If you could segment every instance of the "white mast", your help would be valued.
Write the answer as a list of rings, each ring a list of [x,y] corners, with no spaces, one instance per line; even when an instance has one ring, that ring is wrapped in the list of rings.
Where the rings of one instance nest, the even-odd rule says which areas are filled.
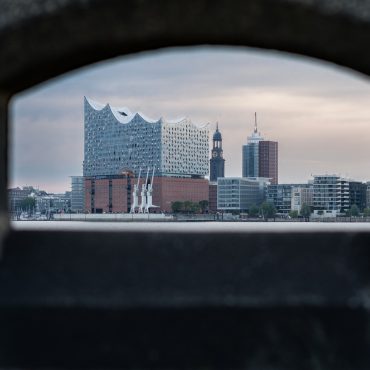
[[[149,168],[148,166],[147,172],[146,179],[145,183],[142,184],[141,199],[141,203],[139,208],[139,212],[141,213],[146,211],[146,207],[147,201],[146,197],[147,193],[147,185],[149,172]]]
[[[153,167],[152,178],[151,177],[151,182],[148,186],[147,191],[147,200],[146,209],[146,213],[149,213],[149,208],[153,207],[152,201],[153,183],[154,179],[154,175],[155,167]]]
[[[138,179],[137,182],[137,184],[134,184],[134,189],[132,194],[133,196],[133,201],[131,207],[130,213],[135,213],[136,208],[138,207],[139,185],[140,178],[141,174],[141,169],[140,167]]]

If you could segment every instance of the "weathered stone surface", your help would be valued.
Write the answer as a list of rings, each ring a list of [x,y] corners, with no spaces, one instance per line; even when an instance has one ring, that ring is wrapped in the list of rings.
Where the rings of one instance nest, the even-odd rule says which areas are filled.
[[[169,368],[327,369],[365,369],[370,365],[369,340],[369,234],[334,233],[300,234],[195,234],[111,233],[12,232],[6,240],[4,256],[0,266],[0,361],[1,367],[33,368],[49,367],[68,368]]]
[[[253,46],[288,51],[323,59],[349,67],[369,74],[370,50],[366,47],[370,42],[369,1],[353,1],[266,0],[234,1],[230,4],[227,0],[200,0],[196,2],[135,0],[120,1],[112,0],[67,0],[51,1],[1,0],[0,31],[0,90],[14,93],[60,74],[90,63],[124,54],[170,46],[204,44],[223,44]]]
[[[221,306],[240,307],[302,306],[364,308],[370,308],[370,268],[369,233],[356,234],[346,233],[227,233],[223,234],[195,233],[143,233],[137,233],[29,232],[13,232],[6,238],[4,255],[0,270],[0,305],[31,304],[37,306],[75,306],[128,308],[137,307]]]

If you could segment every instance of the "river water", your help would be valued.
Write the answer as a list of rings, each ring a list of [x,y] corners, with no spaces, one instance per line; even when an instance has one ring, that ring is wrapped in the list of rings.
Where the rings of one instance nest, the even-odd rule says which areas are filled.
[[[339,222],[335,223],[321,222],[104,222],[70,221],[11,221],[11,228],[18,230],[32,230],[49,231],[53,230],[68,231],[100,231],[115,232],[124,231],[157,232],[161,233],[166,232],[211,232],[230,233],[241,232],[325,232],[329,231],[358,232],[370,232],[370,222]]]

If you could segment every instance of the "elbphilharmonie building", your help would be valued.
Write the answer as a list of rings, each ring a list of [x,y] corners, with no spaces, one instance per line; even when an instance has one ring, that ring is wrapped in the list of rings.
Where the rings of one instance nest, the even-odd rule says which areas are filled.
[[[161,118],[153,120],[138,112],[133,113],[127,108],[115,108],[108,104],[104,105],[85,98],[84,103],[84,153],[83,176],[96,176],[117,175],[128,170],[137,175],[140,169],[155,168],[155,176],[188,177],[202,178],[209,173],[209,135],[208,124],[200,127],[195,125],[187,118],[171,121]]]

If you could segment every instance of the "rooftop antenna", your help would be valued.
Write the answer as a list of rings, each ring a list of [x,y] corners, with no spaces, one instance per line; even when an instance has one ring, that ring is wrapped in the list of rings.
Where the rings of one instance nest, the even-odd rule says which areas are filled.
[[[254,129],[254,133],[257,133],[257,115],[255,111],[255,122]]]
[[[218,120],[216,123],[216,131],[218,131]]]

